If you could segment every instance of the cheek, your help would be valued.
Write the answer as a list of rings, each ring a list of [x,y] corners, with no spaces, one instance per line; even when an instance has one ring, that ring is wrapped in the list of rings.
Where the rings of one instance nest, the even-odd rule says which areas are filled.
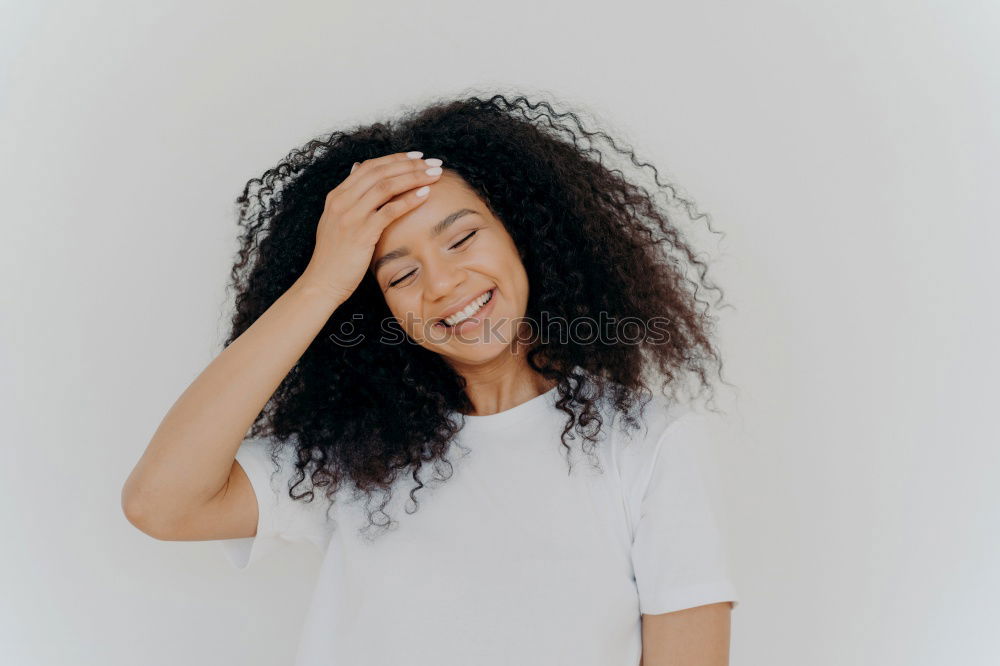
[[[507,267],[507,273],[513,285],[515,285],[518,291],[526,291],[528,287],[528,279],[526,271],[523,265],[518,259],[509,263]]]
[[[383,294],[386,306],[390,314],[397,319],[401,319],[402,310],[398,299],[388,294]]]
[[[415,320],[419,316],[411,299],[404,296],[394,294],[386,297],[386,303],[390,312],[404,330],[408,331],[413,328],[419,323]]]

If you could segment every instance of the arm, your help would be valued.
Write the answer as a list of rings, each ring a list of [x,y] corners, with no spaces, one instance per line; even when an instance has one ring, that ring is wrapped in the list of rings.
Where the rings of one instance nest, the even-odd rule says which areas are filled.
[[[172,540],[207,540],[254,536],[258,506],[248,478],[235,458],[249,427],[333,313],[354,292],[369,269],[374,250],[386,226],[426,201],[427,186],[441,175],[427,173],[421,152],[391,154],[356,164],[350,175],[327,194],[322,215],[317,223],[315,248],[302,276],[204,370],[171,407],[122,489],[122,507],[131,523],[152,536]]]
[[[729,658],[731,615],[731,602],[722,602],[656,615],[642,614],[642,656],[639,666],[728,666]]]
[[[247,431],[279,385],[343,300],[340,296],[303,276],[203,370],[171,407],[122,488],[122,507],[130,522],[144,532],[159,539],[203,539],[253,536],[257,507],[251,492],[233,492],[221,503],[212,500],[225,496],[231,477],[246,485],[245,476],[234,459]],[[212,516],[197,515],[202,513],[211,505]],[[185,529],[198,530],[198,534],[184,534]],[[207,525],[218,534],[206,534]]]

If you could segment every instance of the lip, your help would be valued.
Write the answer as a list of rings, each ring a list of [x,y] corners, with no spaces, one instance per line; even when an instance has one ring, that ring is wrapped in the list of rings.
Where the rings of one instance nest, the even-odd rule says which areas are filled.
[[[443,315],[435,319],[434,324],[444,326],[443,320],[465,309],[470,304],[487,293],[496,289],[492,287],[468,299],[462,304],[450,309]],[[496,296],[495,292],[493,296],[494,298]]]
[[[480,326],[487,317],[491,314],[497,299],[495,291],[494,295],[487,304],[474,315],[466,319],[462,322],[451,328],[443,328],[446,333],[454,335],[463,334],[468,332]]]

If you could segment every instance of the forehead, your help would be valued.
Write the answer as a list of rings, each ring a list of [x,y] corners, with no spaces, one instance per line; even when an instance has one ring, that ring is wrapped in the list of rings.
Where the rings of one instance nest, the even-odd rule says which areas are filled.
[[[375,256],[393,249],[405,242],[415,242],[426,238],[434,226],[459,209],[468,208],[477,212],[480,217],[474,219],[491,219],[487,206],[460,176],[446,170],[437,181],[430,184],[430,191],[428,200],[394,220],[384,229],[375,249]]]

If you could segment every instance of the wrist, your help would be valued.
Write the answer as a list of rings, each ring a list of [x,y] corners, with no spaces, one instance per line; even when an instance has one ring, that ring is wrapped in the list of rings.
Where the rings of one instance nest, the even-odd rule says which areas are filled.
[[[306,275],[303,275],[293,284],[292,289],[305,294],[322,301],[328,305],[331,310],[335,309],[348,299],[349,295],[340,290],[335,288],[320,281],[312,279]]]

